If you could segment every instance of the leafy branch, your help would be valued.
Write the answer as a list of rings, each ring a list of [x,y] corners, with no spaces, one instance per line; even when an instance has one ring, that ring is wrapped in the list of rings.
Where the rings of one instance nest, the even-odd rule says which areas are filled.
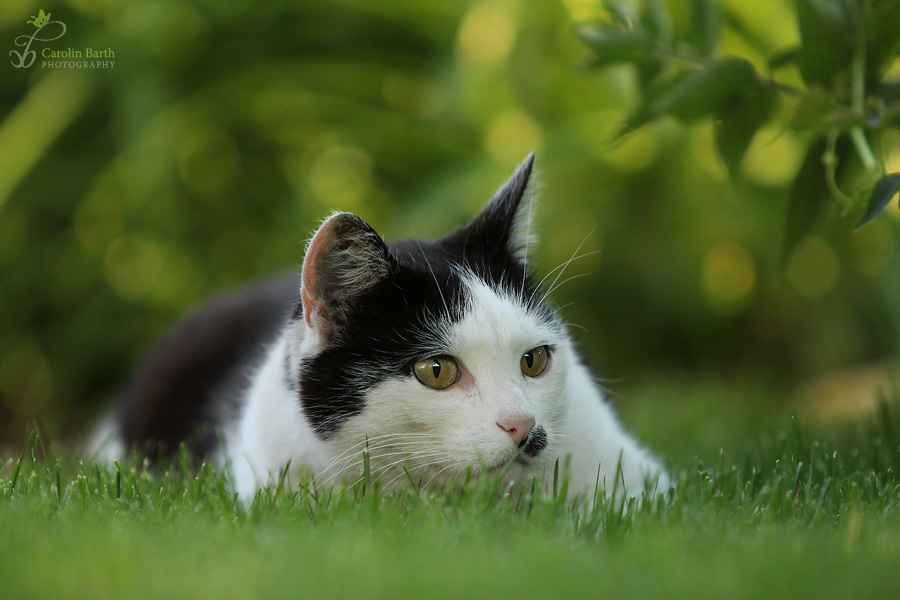
[[[607,22],[583,24],[576,34],[595,51],[595,67],[629,63],[637,73],[642,99],[619,133],[623,135],[667,114],[686,125],[713,118],[718,152],[732,177],[737,175],[741,162],[757,131],[776,118],[776,108],[782,96],[790,96],[796,107],[781,127],[802,133],[811,139],[807,154],[790,192],[785,247],[787,253],[818,222],[831,197],[843,205],[843,216],[862,215],[856,226],[862,227],[881,213],[900,189],[900,173],[886,174],[883,159],[872,147],[888,129],[900,126],[900,82],[884,80],[900,49],[900,12],[891,0],[794,0],[802,43],[770,53],[767,74],[760,74],[751,62],[741,57],[722,55],[718,47],[722,27],[728,27],[757,49],[764,45],[737,15],[712,0],[691,0],[688,26],[677,31],[664,0],[645,0],[642,5],[616,0],[603,2],[610,17]],[[792,65],[797,67],[805,85],[802,89],[776,80],[778,72]],[[848,165],[859,163],[851,185]]]

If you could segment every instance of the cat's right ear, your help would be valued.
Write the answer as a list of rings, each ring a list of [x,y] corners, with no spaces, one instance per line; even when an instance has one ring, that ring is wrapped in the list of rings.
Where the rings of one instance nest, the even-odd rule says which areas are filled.
[[[332,337],[339,333],[355,303],[367,292],[388,276],[394,263],[383,240],[365,221],[350,213],[338,213],[325,220],[309,243],[303,263],[300,295],[303,315],[306,325],[318,334],[320,346],[324,347]]]
[[[532,214],[533,193],[528,193],[535,157],[530,153],[505,184],[500,187],[493,198],[478,216],[464,230],[468,241],[474,243],[479,240],[484,246],[492,251],[500,251],[507,252],[519,260],[525,260],[530,237],[529,224]]]

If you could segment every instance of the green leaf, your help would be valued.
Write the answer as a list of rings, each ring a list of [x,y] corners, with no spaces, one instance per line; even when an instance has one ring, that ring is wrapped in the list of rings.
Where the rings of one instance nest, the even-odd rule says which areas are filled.
[[[797,61],[803,78],[809,85],[818,84],[830,88],[834,77],[839,73],[848,69],[853,55],[854,45],[853,29],[850,12],[846,0],[795,0],[797,8],[797,17],[802,44]]]
[[[732,179],[736,178],[741,162],[758,129],[764,125],[769,118],[777,98],[775,93],[765,88],[743,92],[724,105],[717,115],[717,121],[715,129],[718,151],[727,168]]]
[[[801,168],[791,187],[787,216],[783,254],[785,258],[810,231],[818,220],[831,197],[823,156],[828,148],[824,135],[811,145]],[[846,167],[846,161],[851,149],[851,144],[845,136],[841,136],[836,143],[835,152],[838,162],[838,170]]]
[[[628,2],[612,0],[604,0],[603,5],[607,12],[609,12],[622,27],[629,29],[633,27],[636,20],[632,5]]]
[[[868,201],[866,213],[856,227],[857,230],[867,224],[880,214],[887,206],[900,189],[900,173],[895,173],[881,177],[875,184]]]
[[[717,113],[722,107],[736,92],[758,85],[758,79],[752,65],[744,59],[734,58],[715,62],[707,67],[689,72],[658,97],[648,108],[650,113],[655,115],[670,114],[684,122],[691,122]]]
[[[651,82],[658,79],[664,68],[664,61],[654,56],[642,61],[636,61],[634,65],[639,85],[643,89]]]
[[[801,47],[792,47],[781,51],[772,56],[768,61],[768,66],[771,71],[773,71],[786,66],[796,61],[800,55]]]
[[[606,66],[626,62],[642,62],[653,58],[652,52],[654,48],[653,41],[646,32],[639,30],[627,30],[608,25],[602,26],[593,25],[579,27],[576,31],[576,35],[593,49],[597,56],[595,66]]]
[[[825,133],[834,129],[846,130],[854,126],[865,126],[864,116],[856,113],[849,108],[839,103],[832,94],[820,88],[815,88],[806,93],[798,104],[790,123],[791,128],[800,131]]]
[[[641,85],[642,103],[628,118],[625,123],[615,137],[617,138],[626,135],[651,121],[661,115],[651,109],[660,97],[669,93],[669,90],[677,86],[687,76],[689,72],[669,70],[663,72],[654,79],[640,80]]]
[[[718,61],[705,68],[682,71],[675,74],[668,72],[647,83],[643,90],[644,99],[641,105],[628,119],[616,137],[620,137],[665,114],[670,114],[683,122],[692,122],[718,113],[722,106],[736,94],[743,91],[747,93],[758,88],[758,80],[751,64],[742,59],[730,59],[722,61]]]
[[[690,40],[693,45],[702,56],[709,57],[713,56],[718,45],[719,37],[719,23],[717,6],[713,0],[691,0],[690,23]]]
[[[876,82],[882,72],[888,70],[897,58],[897,54],[900,49],[900,12],[895,2],[888,0],[872,1],[866,5],[865,28],[867,35],[867,70],[871,71],[872,79]]]
[[[900,81],[887,81],[881,83],[875,92],[883,102],[888,105],[900,102]]]
[[[656,40],[660,43],[666,45],[671,42],[672,36],[672,24],[671,17],[665,4],[664,0],[646,0],[643,24],[648,33]]]
[[[884,113],[881,118],[881,122],[885,124],[900,124],[900,101],[885,108]]]

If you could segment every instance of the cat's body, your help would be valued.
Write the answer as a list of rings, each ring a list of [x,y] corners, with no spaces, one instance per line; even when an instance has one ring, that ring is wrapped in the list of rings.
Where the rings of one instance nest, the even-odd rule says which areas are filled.
[[[274,280],[218,299],[183,322],[148,356],[122,401],[117,423],[121,441],[128,446],[164,445],[171,450],[183,441],[231,466],[238,494],[247,499],[289,465],[291,472],[307,468],[322,482],[354,481],[361,475],[364,450],[382,483],[440,484],[469,470],[505,471],[505,478],[523,482],[533,475],[552,474],[557,459],[571,460],[568,474],[572,493],[612,487],[620,466],[619,485],[638,495],[651,480],[659,492],[668,487],[668,479],[657,461],[624,432],[562,324],[529,274],[526,254],[529,202],[523,202],[533,159],[529,158],[472,224],[434,242],[401,241],[387,244],[360,218],[342,212],[326,220],[309,244],[300,278]],[[216,444],[215,429],[220,430],[225,445]]]

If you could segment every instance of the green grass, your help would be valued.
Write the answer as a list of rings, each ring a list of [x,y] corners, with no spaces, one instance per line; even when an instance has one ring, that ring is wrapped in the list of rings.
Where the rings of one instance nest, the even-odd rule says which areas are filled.
[[[68,461],[39,461],[40,444],[28,445],[20,458],[0,466],[0,598],[319,597],[400,598],[534,597],[719,598],[798,597],[895,597],[900,559],[900,487],[896,473],[900,464],[900,413],[885,403],[880,413],[857,425],[813,432],[789,418],[738,448],[672,465],[679,489],[660,500],[628,505],[599,499],[592,508],[527,490],[505,494],[492,481],[479,479],[436,496],[404,490],[390,494],[373,485],[310,494],[308,487],[268,489],[248,508],[236,501],[223,475],[205,466],[195,471],[178,464],[159,475],[141,467],[112,469]]]

